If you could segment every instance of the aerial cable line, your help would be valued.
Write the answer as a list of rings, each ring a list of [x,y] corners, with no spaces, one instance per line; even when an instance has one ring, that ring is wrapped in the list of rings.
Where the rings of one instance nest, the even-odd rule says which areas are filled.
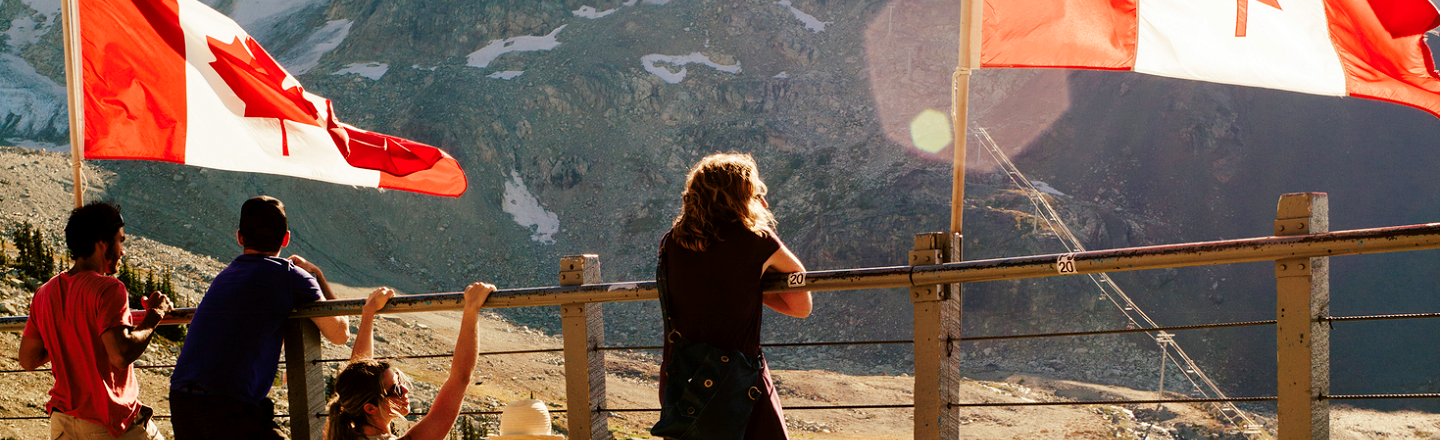
[[[1085,248],[1061,219],[1058,213],[1035,185],[1019,171],[998,146],[985,128],[976,126],[975,132],[986,150],[1003,169],[1010,180],[1025,193],[1041,218],[1056,236],[1069,253],[1084,252]],[[1101,291],[1102,299],[1109,300],[1129,320],[1129,324],[1137,328],[1153,328],[1160,327],[1132,301],[1128,295],[1115,283],[1107,273],[1094,273],[1086,275]],[[1167,345],[1175,350],[1176,357],[1164,356],[1176,365],[1195,389],[1208,399],[1212,394],[1220,398],[1228,398],[1218,387],[1181,348],[1178,343],[1171,339],[1160,345],[1164,354]],[[1231,423],[1242,427],[1245,434],[1256,434],[1261,438],[1270,439],[1268,435],[1254,427],[1260,426],[1246,412],[1242,411],[1231,402],[1214,403],[1222,415]],[[1148,336],[1159,341],[1157,335],[1146,332]],[[1205,384],[1203,389],[1196,379]]]

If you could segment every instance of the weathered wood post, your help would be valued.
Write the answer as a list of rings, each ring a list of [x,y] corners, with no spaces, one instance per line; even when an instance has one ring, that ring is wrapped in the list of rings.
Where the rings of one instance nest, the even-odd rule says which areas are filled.
[[[606,397],[604,352],[597,350],[604,342],[603,319],[600,303],[570,303],[561,305],[565,367],[568,428],[570,439],[612,439],[606,415],[598,410],[605,405]],[[601,283],[601,276],[598,255],[562,256],[558,283],[562,286],[572,286]]]
[[[317,414],[325,413],[326,400],[323,366],[315,362],[321,359],[322,349],[321,339],[318,329],[310,319],[300,318],[288,320],[286,324],[284,346],[291,432],[291,439],[323,440],[324,422]]]
[[[954,341],[960,337],[961,299],[961,284],[912,286],[909,294],[914,305],[914,357],[915,361],[914,410],[914,438],[930,440],[953,439],[959,436],[958,409],[949,407],[958,399],[959,357]],[[925,233],[915,235],[915,250],[909,253],[910,266],[929,265],[960,261],[962,235],[957,233]]]
[[[1329,328],[1318,319],[1329,315],[1328,257],[1280,259],[1276,261],[1277,297],[1278,437],[1283,440],[1296,439],[1318,440],[1330,438],[1330,407],[1328,401],[1318,399],[1321,395],[1329,393]],[[1329,232],[1327,193],[1291,193],[1282,195],[1279,201],[1274,229],[1275,236],[1300,235]]]

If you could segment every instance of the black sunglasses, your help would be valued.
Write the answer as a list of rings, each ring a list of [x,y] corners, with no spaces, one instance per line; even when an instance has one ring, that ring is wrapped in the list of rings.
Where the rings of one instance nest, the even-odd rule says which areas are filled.
[[[395,384],[382,392],[382,397],[389,398],[403,398],[407,396],[410,391],[410,381],[407,375],[401,371],[397,371],[397,379]]]

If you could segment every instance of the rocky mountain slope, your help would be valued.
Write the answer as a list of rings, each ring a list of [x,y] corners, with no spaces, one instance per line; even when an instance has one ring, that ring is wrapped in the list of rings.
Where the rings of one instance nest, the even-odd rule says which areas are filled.
[[[91,172],[113,177],[97,195],[123,203],[138,235],[224,261],[234,252],[230,244],[239,202],[258,193],[278,196],[292,209],[296,252],[314,257],[338,281],[353,285],[393,285],[410,292],[455,290],[479,277],[509,288],[553,284],[560,255],[600,253],[605,281],[650,280],[655,245],[676,213],[685,169],[705,153],[734,150],[755,154],[780,223],[779,233],[812,269],[901,265],[913,234],[948,227],[950,147],[934,142],[936,111],[943,122],[955,56],[954,1],[768,1],[663,0],[428,2],[361,0],[217,0],[209,2],[244,25],[311,91],[334,100],[341,118],[358,126],[408,137],[446,149],[466,168],[471,190],[458,200],[349,188],[285,177],[240,174],[157,163],[94,162]],[[1318,97],[1105,72],[985,70],[972,83],[974,123],[987,128],[1030,177],[1050,183],[1065,217],[1090,249],[1268,235],[1275,201],[1282,192],[1330,191],[1333,229],[1429,222],[1440,217],[1429,183],[1438,164],[1428,151],[1440,121],[1413,109],[1375,102]],[[7,0],[0,4],[2,111],[14,115],[1,137],[35,149],[66,143],[56,0]],[[1267,264],[1131,273],[1116,277],[1161,324],[1265,319],[1273,315],[1273,282]],[[979,335],[1108,328],[1126,324],[1077,279],[1050,279],[967,285],[964,332]],[[1436,392],[1437,352],[1409,348],[1438,336],[1436,323],[1342,324],[1333,335],[1334,392]],[[1005,368],[1134,386],[1154,387],[1156,350],[1141,336],[1070,340],[971,344],[962,349],[968,366]],[[993,174],[983,152],[971,150],[965,257],[975,259],[1061,251],[1022,196]],[[1429,253],[1336,259],[1333,294],[1336,315],[1440,310]],[[821,293],[812,319],[767,318],[767,340],[909,339],[910,306],[898,290]],[[1274,392],[1273,330],[1187,332],[1176,338],[1234,395],[1263,395]],[[777,365],[858,373],[908,372],[907,350],[860,348],[776,351]],[[654,344],[660,330],[653,302],[607,306],[607,338],[618,343]],[[547,333],[559,329],[556,310],[514,310],[505,315]]]

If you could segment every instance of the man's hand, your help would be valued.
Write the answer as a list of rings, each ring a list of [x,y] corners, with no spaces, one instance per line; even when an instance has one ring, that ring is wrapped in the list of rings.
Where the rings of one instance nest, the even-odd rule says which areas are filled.
[[[467,310],[476,310],[480,309],[488,298],[490,294],[497,289],[494,285],[482,282],[477,282],[470,285],[465,289],[464,294],[465,298],[463,307]]]
[[[298,267],[315,276],[319,276],[322,274],[320,269],[314,264],[302,257],[297,255],[292,255],[286,258]]]
[[[371,292],[367,298],[362,310],[363,313],[370,314],[374,314],[385,307],[390,299],[394,297],[396,293],[394,290],[388,287],[380,287]]]
[[[151,293],[148,297],[142,298],[142,305],[146,311],[146,320],[149,321],[153,315],[154,323],[158,323],[162,319],[174,310],[173,304],[168,297],[158,291]]]

